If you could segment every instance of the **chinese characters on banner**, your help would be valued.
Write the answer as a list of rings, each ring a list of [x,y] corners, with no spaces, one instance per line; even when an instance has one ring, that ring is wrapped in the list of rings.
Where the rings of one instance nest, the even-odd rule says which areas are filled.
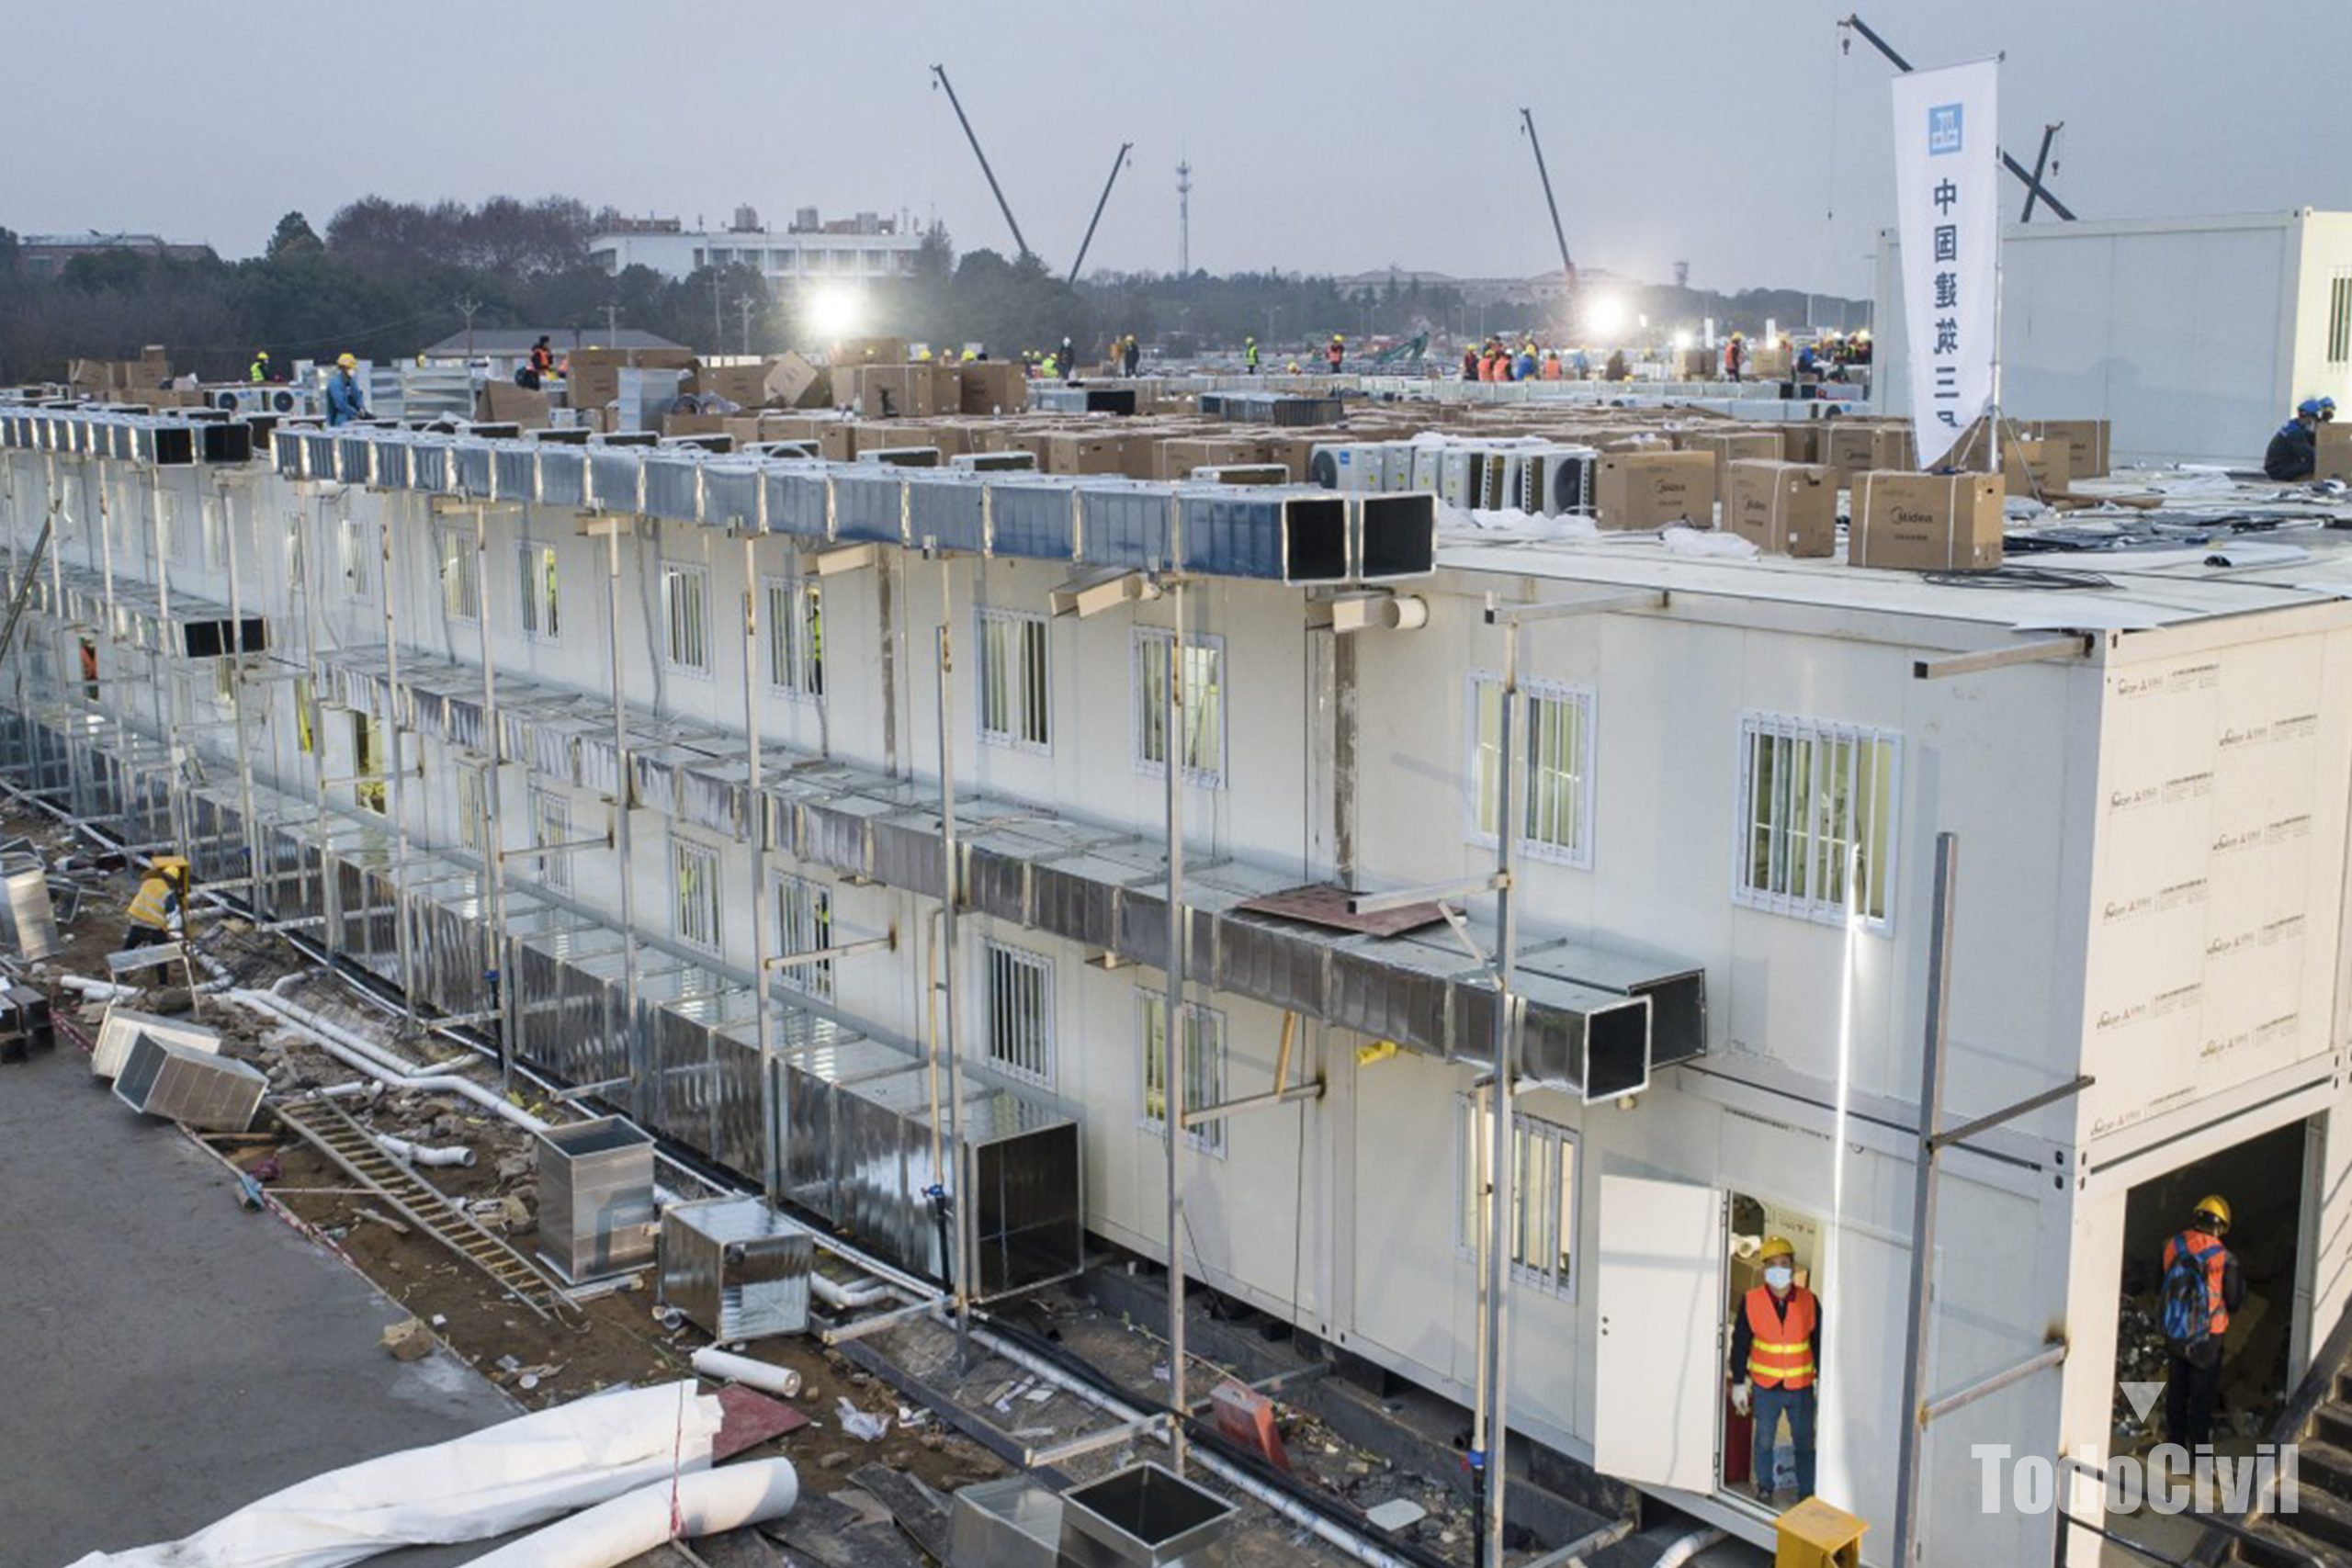
[[[1993,401],[1996,353],[1997,258],[2000,229],[1996,106],[1997,63],[1984,62],[1896,76],[1893,85],[1897,211],[1912,414],[1920,467],[1930,469],[1948,457],[1956,442]]]

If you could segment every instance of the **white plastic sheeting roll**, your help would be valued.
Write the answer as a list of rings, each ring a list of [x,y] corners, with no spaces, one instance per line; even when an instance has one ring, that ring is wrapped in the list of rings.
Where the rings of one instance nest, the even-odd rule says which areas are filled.
[[[789,1460],[779,1458],[732,1464],[680,1477],[675,1484],[660,1483],[611,1500],[474,1560],[468,1568],[614,1568],[675,1538],[698,1538],[782,1517],[797,1506],[797,1476]]]
[[[259,1500],[180,1541],[83,1557],[69,1568],[338,1568],[402,1546],[487,1540],[601,1504],[659,1481],[665,1495],[673,1472],[706,1472],[722,1417],[717,1398],[697,1396],[692,1381],[594,1396],[517,1418],[439,1445],[402,1451],[313,1478]]]
[[[734,1382],[787,1398],[799,1394],[803,1381],[798,1371],[708,1347],[695,1350],[690,1361],[694,1369],[707,1378]]]

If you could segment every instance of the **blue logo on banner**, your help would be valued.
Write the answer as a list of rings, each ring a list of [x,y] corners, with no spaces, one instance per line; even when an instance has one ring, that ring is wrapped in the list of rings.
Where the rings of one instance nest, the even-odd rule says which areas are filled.
[[[1928,115],[1928,150],[1930,156],[1960,152],[1962,145],[1962,106],[1957,103],[1930,107]]]

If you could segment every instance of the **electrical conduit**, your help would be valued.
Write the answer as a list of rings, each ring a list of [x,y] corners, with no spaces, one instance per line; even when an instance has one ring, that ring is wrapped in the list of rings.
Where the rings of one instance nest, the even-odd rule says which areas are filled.
[[[803,1385],[800,1374],[793,1370],[724,1351],[712,1346],[695,1350],[691,1358],[691,1365],[697,1373],[715,1381],[727,1381],[787,1398],[797,1395]]]
[[[390,1134],[376,1134],[373,1140],[384,1152],[403,1164],[440,1168],[454,1167],[471,1168],[475,1163],[474,1151],[469,1146],[431,1147]]]
[[[710,1535],[783,1517],[796,1506],[798,1495],[797,1473],[790,1461],[780,1458],[693,1472],[650,1485],[586,1510],[473,1561],[469,1568],[615,1568],[674,1539]]]
[[[233,988],[224,994],[229,1000],[275,1018],[346,1065],[394,1088],[426,1092],[447,1092],[461,1097],[531,1133],[544,1132],[548,1123],[499,1097],[495,1091],[455,1075],[425,1073],[332,1021],[267,992]]]

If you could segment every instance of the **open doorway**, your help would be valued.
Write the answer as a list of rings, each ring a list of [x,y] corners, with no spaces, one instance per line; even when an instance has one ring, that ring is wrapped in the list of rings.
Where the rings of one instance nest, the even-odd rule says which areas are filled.
[[[1818,1292],[1822,1238],[1821,1221],[1814,1214],[1734,1190],[1727,1195],[1728,1245],[1724,1276],[1724,1343],[1729,1348],[1750,1292],[1766,1284],[1761,1253],[1767,1240],[1785,1240],[1793,1250],[1793,1285]],[[1752,1500],[1758,1483],[1757,1414],[1743,1415],[1727,1401],[1724,1410],[1721,1483],[1725,1492]],[[1788,1421],[1776,1418],[1769,1445],[1768,1487],[1785,1502],[1798,1496],[1796,1435]]]
[[[2163,1323],[2164,1253],[2166,1242],[2188,1226],[2195,1208],[2211,1194],[2224,1199],[2232,1213],[2225,1242],[2244,1278],[2245,1296],[2222,1336],[2219,1401],[2211,1428],[2214,1450],[2222,1455],[2248,1453],[2273,1424],[2290,1387],[2305,1230],[2307,1141],[2318,1134],[2310,1122],[2294,1122],[2133,1187],[2127,1201],[2118,1337],[2112,1452],[2141,1455],[2166,1438],[2165,1397],[2149,1394],[2147,1385],[2166,1381],[2169,1359]]]

